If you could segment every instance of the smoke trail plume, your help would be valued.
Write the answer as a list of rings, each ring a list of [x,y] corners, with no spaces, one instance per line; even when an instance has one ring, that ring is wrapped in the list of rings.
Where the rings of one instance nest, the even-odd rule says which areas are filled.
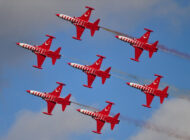
[[[156,47],[159,47],[157,48],[163,52],[171,54],[179,57],[182,58],[189,60],[190,60],[190,54],[185,53],[178,51],[174,49],[167,48],[167,47],[163,45],[159,45]],[[119,32],[114,30],[103,27],[99,27],[106,31],[110,32],[116,35],[121,35],[126,36],[133,39],[135,37],[130,36],[130,35]]]
[[[81,107],[92,110],[93,111],[100,111],[100,110],[94,107],[87,105],[82,104],[77,102],[72,101],[70,102]]]
[[[174,49],[170,49],[163,45],[158,45],[157,47],[162,51],[167,53],[172,54],[181,58],[186,58],[184,59],[190,60],[190,55],[186,53],[180,52]]]
[[[120,115],[119,119],[122,121],[125,121],[134,125],[138,127],[139,127],[151,130],[156,132],[165,134],[171,137],[174,137],[178,139],[185,140],[189,140],[190,138],[190,136],[186,136],[179,134],[175,131],[166,127],[156,125],[152,123],[143,121],[144,120],[138,120],[131,118],[127,116]],[[101,110],[94,107],[87,105],[85,105],[75,102],[72,101],[73,104],[78,105],[87,109],[89,109],[93,111],[99,111]],[[111,113],[112,116],[115,116],[115,113]]]
[[[137,75],[132,74],[125,72],[122,71],[114,68],[112,68],[111,73],[112,77],[113,75],[114,77],[124,81],[125,82],[135,82],[141,84],[145,84],[147,85],[153,82],[154,79],[152,79],[152,80],[141,77]],[[171,85],[167,83],[160,82],[160,88],[162,89],[167,86],[169,86],[169,91],[168,89],[169,95],[169,96],[171,95],[178,98],[185,99],[190,101],[190,90],[188,89],[182,89],[175,86]],[[89,66],[90,62],[78,59],[71,57],[63,56],[66,58],[70,60],[80,62],[82,64],[86,64],[84,65],[88,64]]]
[[[100,28],[104,30],[112,33],[116,35],[120,35],[130,37],[131,38],[135,38],[133,37],[128,35],[114,30],[103,27],[100,26]]]
[[[128,121],[126,122],[131,123],[134,125],[138,127],[140,127],[151,130],[161,133],[163,133],[169,136],[174,137],[178,139],[185,140],[190,140],[190,136],[187,136],[179,134],[173,130],[172,129],[168,129],[167,126],[165,127],[158,126],[152,123],[150,123],[140,120],[136,120],[126,116],[120,116],[120,119],[124,121]]]

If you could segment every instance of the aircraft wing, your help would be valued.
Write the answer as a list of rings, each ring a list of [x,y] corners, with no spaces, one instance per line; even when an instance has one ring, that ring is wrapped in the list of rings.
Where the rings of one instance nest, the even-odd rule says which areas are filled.
[[[86,28],[84,28],[80,26],[76,25],[76,29],[77,39],[81,40],[80,39],[80,38],[82,35],[85,29]]]
[[[88,21],[91,15],[91,13],[93,9],[93,8],[86,7],[86,8],[90,8],[80,17],[77,17],[83,20]]]
[[[139,57],[140,57],[143,51],[143,49],[139,48],[135,46],[134,45],[135,51],[135,60],[138,61],[139,61]]]
[[[46,100],[47,104],[48,115],[49,113],[50,115],[53,110],[56,104],[57,103],[51,102]]]
[[[48,37],[50,37],[41,45],[37,47],[45,49],[49,50],[51,46],[52,42],[52,40],[56,37],[49,35],[45,35]]]
[[[101,111],[99,112],[105,115],[109,115],[110,112],[112,107],[113,103],[109,102],[111,103],[107,102],[110,103]]]
[[[96,62],[89,66],[97,69],[100,69],[102,62],[105,57],[99,55],[97,55],[101,57],[96,61]]]
[[[150,33],[153,32],[152,30],[148,29],[145,28],[146,32],[147,31],[144,35],[139,38],[140,41],[143,42],[147,43],[149,39]]]
[[[97,119],[96,118],[97,126],[97,133],[101,133],[101,131],[105,123],[106,122],[101,121]]]
[[[96,77],[95,75],[87,74],[88,82],[88,87],[92,87],[91,86]]]
[[[153,82],[149,85],[147,86],[155,89],[158,89],[161,77],[160,76],[158,77],[153,81],[155,82]]]
[[[61,84],[52,92],[48,94],[53,95],[55,95],[53,96],[59,97],[61,93],[63,86],[63,84]]]
[[[37,58],[37,60],[38,66],[36,67],[41,68],[42,65],[46,57],[37,53],[36,52]]]
[[[145,92],[146,96],[146,105],[143,105],[143,106],[151,108],[150,107],[150,106],[154,97],[154,95],[150,94]]]

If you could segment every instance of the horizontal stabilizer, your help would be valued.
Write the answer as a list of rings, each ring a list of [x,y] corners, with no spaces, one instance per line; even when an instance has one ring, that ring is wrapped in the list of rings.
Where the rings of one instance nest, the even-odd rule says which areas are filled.
[[[167,92],[169,88],[169,86],[165,87],[162,91],[162,95],[160,97],[160,102],[161,104],[165,101],[163,100],[168,97],[168,93]]]
[[[60,58],[60,55],[59,58],[55,57],[52,57],[52,64],[55,65],[56,61],[56,60]],[[60,51],[61,51],[61,47],[59,47],[54,53],[56,54],[54,55],[59,55]]]
[[[57,54],[59,54],[61,50],[61,47],[60,47],[54,52]]]
[[[104,77],[102,77],[102,84],[104,84],[106,80],[106,78]]]
[[[99,29],[98,25],[100,21],[99,17],[94,23],[94,25],[93,23],[94,27],[98,27],[98,31]]]
[[[71,94],[69,94],[66,98],[65,96],[65,100],[69,101],[71,96]]]
[[[120,113],[116,114],[113,118],[116,120],[118,120],[118,119],[120,115]],[[113,130],[116,124],[117,123],[111,123],[111,130]]]
[[[169,86],[168,86],[163,89],[163,93],[167,93]]]
[[[62,104],[62,111],[64,112],[66,108],[67,105],[70,105],[70,100],[71,94],[69,94],[66,98],[65,96],[65,100]]]
[[[107,73],[109,73],[111,69],[111,67],[108,68],[104,71]]]
[[[153,43],[152,46],[155,47],[158,45],[159,41],[157,41]]]
[[[105,73],[109,74],[109,73],[111,69],[111,67],[109,67],[109,68],[105,70]],[[104,84],[107,78],[106,77],[102,77],[102,84]]]
[[[56,58],[52,58],[52,65],[55,65],[57,59]]]
[[[160,96],[160,103],[163,104],[165,96],[164,98],[164,96]]]
[[[149,51],[149,58],[151,58],[154,52],[153,51]]]

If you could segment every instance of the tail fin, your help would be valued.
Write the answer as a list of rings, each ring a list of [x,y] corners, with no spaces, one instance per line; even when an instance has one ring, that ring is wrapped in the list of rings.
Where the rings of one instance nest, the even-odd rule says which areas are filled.
[[[54,52],[55,54],[55,56],[59,55],[60,51],[61,51],[61,47],[60,47]],[[52,64],[55,65],[56,61],[58,58],[57,57],[53,57],[52,58]]]
[[[157,41],[153,43],[152,46],[156,48],[156,46],[157,46],[159,41]]]
[[[164,102],[164,98],[167,98],[168,97],[168,93],[167,93],[169,86],[166,87],[162,90],[162,94],[164,95],[160,96],[160,103],[162,104]]]
[[[113,118],[116,120],[118,120],[118,119],[120,115],[120,113],[116,114]],[[117,123],[111,123],[111,129],[112,131]],[[119,123],[119,122],[118,121],[118,123]]]
[[[59,54],[61,50],[61,47],[60,47],[54,52],[57,54]]]
[[[153,51],[149,51],[149,58],[151,58],[154,52]]]
[[[163,91],[164,95],[165,93],[166,95],[169,88],[169,86],[168,86],[164,88]]]
[[[94,36],[95,31],[98,30],[99,30],[99,26],[98,25],[100,21],[100,19],[97,19],[93,24],[92,28],[91,29],[91,36]]]
[[[111,69],[111,67],[109,67],[109,68],[105,70],[105,73],[109,74],[109,73]],[[102,84],[104,84],[106,80],[107,77],[102,77]]]
[[[65,98],[65,99],[63,103],[62,104],[62,111],[64,112],[66,108],[67,105],[70,105],[70,100],[71,94],[70,94],[66,97]]]
[[[104,71],[107,73],[109,73],[111,69],[111,67],[108,68]]]
[[[158,48],[157,49],[158,41],[157,41],[153,43],[152,46],[151,50],[149,52],[149,58],[151,58],[154,52],[157,52]]]

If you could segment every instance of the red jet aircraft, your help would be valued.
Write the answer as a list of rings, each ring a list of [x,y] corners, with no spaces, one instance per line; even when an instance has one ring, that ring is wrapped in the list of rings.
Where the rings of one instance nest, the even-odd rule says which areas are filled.
[[[73,37],[73,39],[80,40],[82,39],[80,38],[83,33],[85,29],[86,28],[91,30],[91,36],[94,36],[95,31],[98,30],[99,30],[99,26],[98,26],[100,19],[98,19],[93,23],[89,22],[89,19],[91,15],[92,10],[93,10],[95,9],[87,6],[84,8],[88,8],[88,10],[80,17],[72,17],[62,14],[55,14],[59,17],[65,20],[69,21],[76,26],[76,29],[77,37]]]
[[[133,60],[139,62],[139,58],[143,51],[144,50],[150,51],[149,52],[149,57],[150,59],[155,51],[156,53],[158,49],[157,47],[158,41],[154,42],[156,43],[150,44],[149,45],[148,40],[151,32],[153,32],[152,30],[144,28],[147,32],[140,38],[133,38],[125,36],[118,35],[115,37],[125,42],[127,42],[135,48],[135,58],[131,58],[131,60]]]
[[[167,98],[168,97],[168,93],[167,93],[169,86],[166,87],[162,90],[158,89],[160,81],[160,79],[163,77],[161,76],[156,74],[154,75],[158,77],[154,80],[154,82],[149,85],[142,85],[134,83],[127,82],[128,85],[132,87],[136,88],[140,90],[146,94],[146,99],[147,103],[145,106],[143,103],[143,106],[150,108],[151,108],[150,105],[151,104],[154,97],[155,96],[159,96],[160,98],[160,103],[162,104],[164,100],[164,98]]]
[[[52,59],[52,64],[54,65],[56,62],[56,60],[61,58],[60,52],[61,48],[60,46],[55,52],[54,52],[50,50],[49,50],[51,46],[52,41],[55,37],[49,35],[45,35],[50,38],[46,40],[43,44],[39,46],[35,46],[23,43],[18,43],[20,42],[16,43],[16,44],[26,49],[30,50],[37,55],[37,60],[38,64],[37,66],[35,65],[32,66],[39,69],[42,69],[42,67],[41,67],[46,57],[51,57]]]
[[[62,106],[62,110],[63,112],[68,104],[69,106],[71,102],[69,101],[71,96],[71,94],[70,94],[66,97],[65,98],[61,98],[60,96],[62,89],[65,84],[59,82],[55,82],[60,85],[52,92],[51,93],[41,92],[40,92],[32,90],[27,90],[27,92],[33,95],[40,97],[46,101],[47,103],[47,112],[42,112],[47,115],[53,115],[51,114],[56,104],[61,104]]]
[[[97,76],[102,78],[102,83],[103,85],[108,77],[109,79],[111,75],[109,73],[111,69],[111,67],[110,67],[104,71],[100,70],[100,69],[103,59],[106,57],[99,55],[96,56],[100,57],[94,64],[90,65],[82,65],[74,63],[68,63],[69,65],[73,67],[81,70],[87,74],[88,78],[88,85],[82,85],[85,87],[92,88],[91,86],[96,77]]]
[[[114,117],[110,116],[109,115],[111,108],[114,103],[107,101],[105,102],[108,103],[107,107],[105,107],[102,111],[98,112],[95,111],[95,112],[87,110],[81,109],[77,109],[77,111],[86,115],[88,115],[95,119],[97,123],[97,130],[95,131],[91,131],[98,134],[101,134],[101,130],[103,127],[105,123],[106,122],[111,124],[111,130],[113,130],[115,125],[118,124],[119,124],[120,120],[118,120],[118,119],[120,115],[120,113],[116,114]]]

